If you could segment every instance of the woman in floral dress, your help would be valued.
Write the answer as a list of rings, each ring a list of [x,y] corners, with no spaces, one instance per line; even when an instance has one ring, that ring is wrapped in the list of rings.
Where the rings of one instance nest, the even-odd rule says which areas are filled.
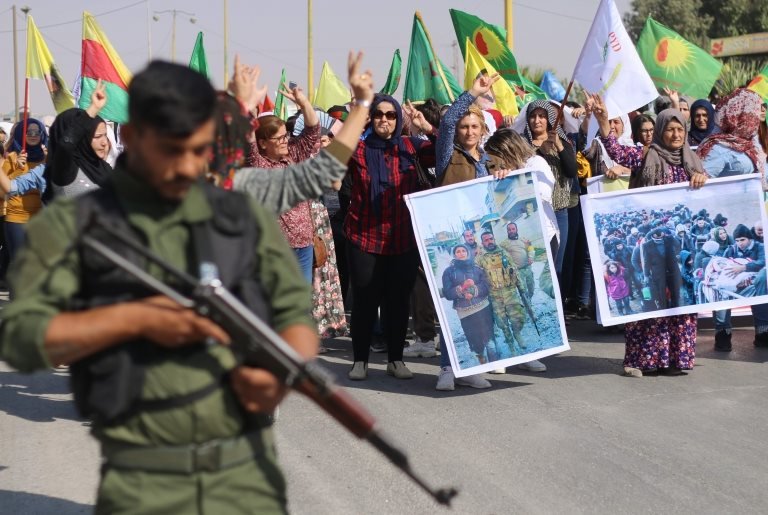
[[[312,200],[310,205],[312,221],[315,229],[315,234],[323,239],[327,250],[327,258],[324,265],[313,269],[313,317],[318,326],[318,333],[322,339],[348,335],[349,330],[346,318],[334,240],[329,214],[325,205],[318,200]],[[320,143],[322,147],[329,145],[333,138],[333,133],[322,127]],[[327,352],[327,348],[321,345],[319,353]],[[336,183],[333,188],[339,188],[341,183]]]
[[[652,143],[644,157],[642,148],[623,146],[610,133],[607,110],[601,98],[596,95],[591,98],[594,113],[600,125],[600,138],[612,160],[631,169],[630,188],[634,188],[684,182],[689,182],[692,188],[700,188],[707,180],[700,160],[688,145],[685,122],[683,114],[674,109],[663,110],[657,117]],[[628,323],[625,326],[625,347],[624,374],[633,377],[642,377],[643,373],[656,370],[661,374],[681,375],[694,367],[697,326],[697,315],[691,314],[671,316]]]

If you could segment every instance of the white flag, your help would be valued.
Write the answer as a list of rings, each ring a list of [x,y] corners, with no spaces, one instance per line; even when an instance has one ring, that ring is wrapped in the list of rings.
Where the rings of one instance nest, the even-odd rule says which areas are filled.
[[[595,17],[576,66],[573,77],[587,92],[600,94],[605,102],[609,117],[614,118],[639,108],[656,99],[659,95],[655,86],[644,66],[623,24],[618,10],[613,0],[602,0]]]

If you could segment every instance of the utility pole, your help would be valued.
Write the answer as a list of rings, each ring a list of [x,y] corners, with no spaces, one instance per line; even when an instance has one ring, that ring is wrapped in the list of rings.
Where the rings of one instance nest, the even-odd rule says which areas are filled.
[[[14,97],[15,103],[14,118],[14,122],[18,122],[19,116],[19,95],[18,86],[19,82],[18,75],[18,56],[17,33],[16,7],[15,3],[12,7],[12,22],[13,40],[14,62]]]
[[[513,51],[513,40],[514,42],[513,33],[513,9],[512,0],[505,0],[505,27],[507,35],[507,44],[510,50]]]
[[[177,14],[182,14],[188,17],[190,23],[195,24],[197,20],[194,13],[187,12],[182,10],[173,9],[171,10],[155,11],[153,17],[154,21],[158,21],[161,14],[172,13],[172,30],[171,53],[171,61],[175,63],[176,57],[176,20]]]
[[[148,50],[148,62],[152,62],[152,51],[151,32],[150,2],[147,0],[146,7],[147,36]]]
[[[224,89],[228,89],[228,82],[229,78],[228,71],[228,0],[223,0],[223,5],[224,11],[223,15],[224,23],[224,76]]]
[[[308,26],[307,32],[308,50],[308,83],[307,85],[308,97],[311,103],[313,100],[313,56],[312,33],[312,0],[307,0],[308,14]]]

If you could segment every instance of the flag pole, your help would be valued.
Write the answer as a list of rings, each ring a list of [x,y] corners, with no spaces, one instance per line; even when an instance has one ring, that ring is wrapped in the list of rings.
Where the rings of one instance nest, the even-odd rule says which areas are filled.
[[[513,7],[512,0],[505,0],[505,24],[507,45],[510,51],[513,51]]]
[[[26,143],[27,135],[26,135],[28,123],[29,99],[29,79],[27,76],[25,79],[25,93],[24,108],[23,121],[22,144],[22,152],[26,152]]]
[[[22,152],[26,151],[27,130],[29,113],[29,67],[30,29],[30,19],[28,14],[30,10],[29,6],[25,6],[20,10],[25,14],[26,28],[26,45],[27,59],[25,59],[25,95],[23,121],[22,144]]]

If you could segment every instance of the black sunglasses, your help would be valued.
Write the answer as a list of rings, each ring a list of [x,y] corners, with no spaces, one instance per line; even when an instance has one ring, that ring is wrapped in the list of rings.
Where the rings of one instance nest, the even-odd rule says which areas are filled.
[[[385,118],[390,121],[394,121],[397,117],[397,113],[394,111],[390,111],[384,112],[380,110],[375,110],[372,115],[373,119],[378,119]]]

